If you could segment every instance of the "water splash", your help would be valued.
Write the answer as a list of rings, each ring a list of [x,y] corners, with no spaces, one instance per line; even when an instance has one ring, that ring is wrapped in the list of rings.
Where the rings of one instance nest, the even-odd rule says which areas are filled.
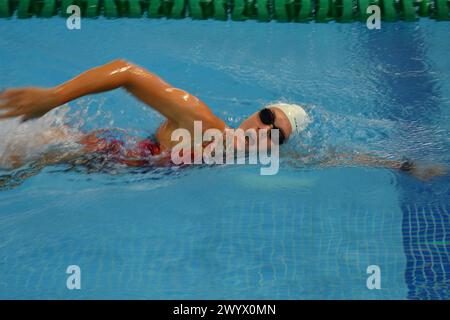
[[[85,97],[72,102],[73,109],[68,105],[61,106],[38,119],[22,123],[19,119],[11,119],[0,122],[0,134],[2,138],[0,142],[0,190],[6,190],[19,186],[25,179],[40,173],[46,164],[42,157],[51,154],[60,157],[69,156],[70,160],[51,166],[51,173],[75,172],[87,174],[107,173],[109,177],[119,176],[123,178],[129,175],[139,176],[139,178],[124,178],[128,181],[143,180],[157,180],[167,175],[175,176],[179,174],[177,170],[160,168],[151,165],[151,161],[167,155],[155,156],[149,159],[149,165],[141,168],[132,168],[113,160],[111,154],[100,154],[94,153],[84,154],[79,152],[83,145],[79,143],[81,139],[87,133],[95,130],[98,137],[108,140],[118,140],[122,142],[124,150],[135,148],[137,143],[148,133],[137,128],[116,129],[116,125],[112,112],[106,108],[106,98]],[[111,183],[108,177],[105,182]],[[85,179],[91,178],[85,175]]]
[[[64,106],[53,111],[38,119],[32,121],[22,122],[18,119],[10,119],[2,121],[0,127],[0,134],[2,138],[0,141],[0,169],[6,170],[16,168],[39,159],[42,155],[56,149],[62,152],[68,152],[79,148],[78,142],[82,134],[79,129],[79,125],[69,126],[66,122],[69,110],[68,106]]]
[[[372,118],[367,115],[348,115],[332,112],[319,105],[305,105],[305,109],[311,117],[311,123],[301,135],[292,138],[288,145],[286,145],[287,154],[293,153],[304,156],[296,159],[301,165],[316,165],[327,160],[331,156],[338,153],[361,154],[369,154],[392,160],[399,160],[407,158],[426,163],[449,163],[448,155],[443,157],[439,156],[445,148],[443,142],[447,133],[443,129],[433,125],[426,126],[402,121],[384,118]],[[425,133],[436,138],[432,141],[424,141],[420,138]],[[292,160],[288,155],[287,159]]]

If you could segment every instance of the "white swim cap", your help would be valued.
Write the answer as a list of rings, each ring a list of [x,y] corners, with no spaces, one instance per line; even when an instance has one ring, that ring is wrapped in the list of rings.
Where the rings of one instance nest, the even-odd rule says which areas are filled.
[[[302,132],[306,128],[310,122],[310,119],[308,115],[305,111],[300,105],[283,103],[275,103],[277,104],[272,104],[266,107],[268,108],[272,107],[277,108],[284,112],[290,122],[292,129],[292,134],[298,134]]]

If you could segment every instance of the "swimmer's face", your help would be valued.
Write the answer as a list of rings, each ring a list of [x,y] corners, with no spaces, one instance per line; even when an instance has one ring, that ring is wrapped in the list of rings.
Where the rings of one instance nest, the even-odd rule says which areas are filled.
[[[272,111],[274,118],[273,124],[267,124],[268,121],[265,119],[264,114],[261,114],[261,110],[257,111],[246,119],[240,124],[239,128],[245,130],[253,129],[257,132],[262,129],[270,130],[274,128],[274,127],[279,129],[279,135],[280,137],[284,136],[284,140],[286,141],[292,132],[292,129],[289,121],[284,112],[279,109],[275,107],[270,107],[269,110]],[[267,144],[270,147],[270,132],[269,134]]]

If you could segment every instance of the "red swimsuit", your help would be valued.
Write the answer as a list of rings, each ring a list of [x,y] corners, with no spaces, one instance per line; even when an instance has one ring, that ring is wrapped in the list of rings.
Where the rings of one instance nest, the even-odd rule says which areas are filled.
[[[159,144],[148,138],[132,144],[132,147],[125,146],[124,142],[113,137],[112,130],[97,130],[87,135],[79,142],[85,146],[87,152],[91,152],[106,155],[109,159],[128,166],[139,167],[149,165],[163,166],[174,165],[170,157],[170,153],[161,157],[154,157],[163,154]],[[195,154],[192,150],[190,163],[194,163]],[[204,148],[211,142],[205,142],[202,148]],[[106,138],[100,137],[96,134],[106,135]]]
[[[144,166],[154,162],[151,158],[160,154],[161,154],[161,149],[158,143],[155,142],[150,139],[145,139],[138,142],[130,148],[125,146],[123,141],[116,139],[110,139],[98,137],[96,131],[84,137],[79,143],[84,144],[88,152],[92,152],[105,154],[118,162],[130,166]]]

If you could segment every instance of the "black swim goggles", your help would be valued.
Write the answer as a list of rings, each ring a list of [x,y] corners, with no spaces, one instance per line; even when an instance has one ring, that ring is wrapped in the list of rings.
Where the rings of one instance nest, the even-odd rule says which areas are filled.
[[[279,140],[278,144],[280,145],[284,143],[286,141],[286,137],[282,131],[282,130],[275,126],[274,121],[275,123],[275,115],[272,110],[268,109],[269,108],[265,108],[261,110],[260,110],[258,114],[261,122],[267,125],[271,125],[273,129],[278,129],[279,135]],[[268,133],[269,137],[270,135],[270,130]]]

